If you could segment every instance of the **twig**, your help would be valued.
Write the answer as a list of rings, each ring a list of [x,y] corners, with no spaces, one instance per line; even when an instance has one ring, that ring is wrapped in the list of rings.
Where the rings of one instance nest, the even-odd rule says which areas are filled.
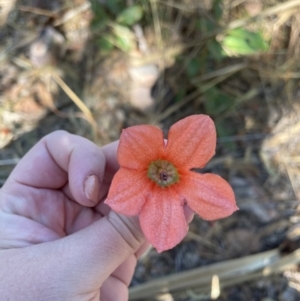
[[[249,66],[248,65],[247,63],[238,63],[240,64],[231,65],[205,74],[199,77],[197,77],[193,78],[193,81],[204,81],[218,76],[222,76],[227,74],[230,73],[234,73],[239,71]]]
[[[225,142],[238,141],[244,141],[259,140],[274,136],[272,135],[274,134],[266,134],[260,133],[257,133],[253,134],[245,135],[239,136],[239,135],[223,137],[220,137],[216,140],[221,143]]]
[[[135,24],[133,27],[134,32],[139,46],[139,50],[143,53],[148,53],[149,51],[149,49],[147,41],[144,35],[143,29],[142,28],[140,24]]]
[[[243,26],[249,23],[268,16],[291,9],[299,5],[300,5],[300,1],[298,0],[290,0],[292,1],[287,1],[271,7],[266,9],[258,14],[254,16],[237,20],[235,20],[229,23],[225,30],[238,28]],[[196,8],[196,6],[191,9],[188,9],[186,5],[182,5],[177,3],[172,3],[172,7],[185,11],[189,12]],[[171,5],[163,0],[158,1],[166,5]]]
[[[151,7],[153,18],[153,20],[155,32],[157,43],[159,46],[160,49],[162,45],[162,40],[161,27],[159,17],[158,15],[157,0],[150,0]]]
[[[287,174],[291,184],[293,191],[295,197],[298,197],[297,189],[297,185],[294,183],[292,175],[290,171],[290,169],[287,165],[285,161],[283,161],[284,166],[286,170]]]
[[[34,7],[25,6],[21,5],[17,6],[18,9],[25,12],[28,12],[40,15],[42,15],[50,17],[54,17],[56,14],[56,12],[54,12],[47,10]]]
[[[260,93],[260,89],[254,88],[252,89],[246,93],[235,99],[234,104],[223,112],[216,118],[215,123],[217,124],[219,123],[231,113],[236,107],[242,103],[251,99],[258,95]]]
[[[208,240],[207,240],[199,235],[194,233],[190,231],[188,231],[187,238],[189,238],[198,242],[202,243],[202,244],[215,249],[219,247],[217,245],[213,243]]]
[[[53,72],[52,75],[52,77],[55,81],[70,98],[78,107],[83,113],[88,121],[90,122],[94,131],[94,138],[96,137],[96,133],[98,132],[97,128],[97,124],[90,110],[89,109],[82,101],[69,87],[61,78],[60,76]]]
[[[1,69],[1,64],[13,56],[15,50],[16,50],[19,48],[26,46],[26,45],[31,43],[36,39],[37,35],[35,34],[29,34],[29,35],[25,37],[18,43],[16,43],[8,47],[4,50],[0,52],[0,71]]]
[[[300,0],[290,0],[292,1],[287,1],[271,7],[267,9],[252,17],[242,19],[233,21],[227,26],[227,29],[233,29],[244,26],[249,23],[268,16],[293,8],[300,5]]]
[[[211,285],[213,276],[217,275],[219,278],[221,288],[224,281],[238,282],[243,277],[245,277],[257,272],[263,272],[263,275],[269,275],[275,271],[280,267],[282,270],[282,265],[274,265],[274,262],[278,262],[281,260],[279,250],[273,250],[237,259],[229,260],[204,267],[197,268],[189,271],[162,277],[137,286],[130,289],[129,294],[129,300],[143,300],[161,293],[172,293],[181,292],[187,289],[198,288],[197,293],[211,293]],[[292,262],[300,262],[300,257],[292,258],[287,256],[288,258],[284,263],[286,264]]]
[[[54,27],[62,25],[62,24],[67,22],[71,20],[71,19],[75,17],[79,14],[87,10],[91,7],[91,3],[88,1],[86,1],[86,2],[79,6],[77,6],[70,10],[66,13],[65,13],[61,19],[55,21],[54,23]]]
[[[185,50],[203,43],[204,40],[211,38],[217,35],[225,32],[230,29],[234,29],[245,25],[251,22],[256,21],[260,19],[295,7],[300,5],[300,0],[291,0],[277,5],[269,8],[256,15],[252,17],[235,20],[231,22],[227,26],[223,28],[219,28],[203,36],[199,41],[185,44],[179,44],[172,47],[166,50],[165,53],[155,53],[150,56],[150,55],[140,59],[133,59],[132,63],[136,65],[142,65],[152,63],[157,63],[157,61],[162,60],[170,56],[175,56],[181,53]],[[172,6],[183,10],[187,10],[186,7],[178,5],[179,4],[172,3]],[[162,1],[158,1],[166,4],[168,3]]]
[[[192,12],[199,7],[203,8],[202,7],[201,2],[200,0],[198,3],[196,1],[197,5],[190,5],[188,6],[185,4],[174,3],[172,0],[172,3],[160,0],[157,1],[167,6],[169,6],[177,9],[180,10],[187,12]]]
[[[230,73],[223,76],[218,77],[212,80],[195,91],[187,96],[179,102],[170,107],[159,115],[153,118],[157,122],[158,122],[163,120],[189,102],[195,99],[204,93],[204,92],[213,87],[219,83],[223,81],[233,74],[234,73]]]
[[[229,260],[222,262],[180,273],[163,277],[129,289],[129,300],[149,300],[146,298],[157,299],[154,297],[164,293],[170,293],[174,295],[182,295],[188,293],[189,295],[198,296],[200,301],[202,297],[212,295],[213,290],[216,285],[213,280],[217,276],[219,281],[218,286],[219,289],[225,288],[232,285],[236,285],[243,282],[261,278],[280,273],[289,267],[296,265],[300,263],[300,248],[286,256],[281,256],[278,248],[273,250],[237,259]]]
[[[136,57],[131,57],[130,60],[130,64],[135,67],[143,66],[145,65],[152,64],[156,64],[161,60],[169,59],[170,57],[174,57],[182,53],[186,47],[184,44],[177,44],[160,51],[156,52],[140,58]]]

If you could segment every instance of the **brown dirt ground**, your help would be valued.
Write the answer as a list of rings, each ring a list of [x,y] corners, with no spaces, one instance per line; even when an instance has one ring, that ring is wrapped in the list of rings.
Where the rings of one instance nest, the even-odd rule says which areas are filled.
[[[171,124],[183,117],[197,113],[206,113],[205,101],[207,96],[196,91],[208,81],[201,81],[194,84],[185,74],[185,64],[191,56],[204,51],[206,40],[201,40],[201,33],[194,30],[193,23],[196,14],[187,8],[196,6],[197,16],[210,14],[211,1],[204,1],[201,7],[194,1],[175,2],[183,5],[187,10],[169,7],[166,28],[172,27],[175,32],[171,38],[159,42],[153,24],[143,26],[148,52],[137,48],[130,54],[131,58],[143,60],[145,68],[136,68],[126,54],[115,49],[109,56],[104,56],[94,42],[95,34],[91,33],[89,25],[93,16],[86,0],[77,0],[71,5],[66,1],[23,0],[10,2],[11,7],[5,7],[11,14],[2,16],[0,35],[0,92],[0,184],[4,183],[15,164],[41,137],[55,130],[63,129],[90,139],[100,146],[118,139],[121,129],[134,124],[151,123],[161,127],[166,134]],[[219,174],[231,183],[236,195],[239,211],[229,218],[211,223],[196,217],[190,225],[190,233],[184,241],[172,250],[159,254],[153,249],[139,262],[132,282],[133,286],[164,276],[219,262],[267,251],[278,247],[289,253],[299,248],[300,211],[299,150],[299,60],[299,6],[269,16],[251,24],[250,28],[259,28],[272,38],[269,53],[248,57],[231,57],[219,62],[211,61],[210,71],[242,63],[247,65],[239,71],[219,82],[218,88],[239,100],[224,112],[213,116],[217,124],[224,122],[231,134],[218,139],[217,154],[203,171]],[[231,286],[222,290],[218,300],[300,301],[300,271],[297,264],[282,273]],[[224,1],[224,24],[242,16],[245,10],[248,15],[260,13],[267,8],[281,3],[276,1]],[[184,61],[161,55],[161,49],[168,53],[179,43],[187,44],[197,39],[201,42],[176,54]],[[209,296],[197,295],[188,290],[173,300],[209,300]],[[74,97],[66,90],[64,83],[81,98],[89,112],[82,112],[74,102]],[[81,7],[83,11],[77,12],[70,20],[64,17],[76,7]],[[184,87],[186,95],[180,102],[176,97]],[[7,1],[0,1],[0,5],[5,6]],[[201,75],[209,73],[206,68]],[[187,98],[196,92],[195,97]],[[248,97],[249,90],[254,93]]]

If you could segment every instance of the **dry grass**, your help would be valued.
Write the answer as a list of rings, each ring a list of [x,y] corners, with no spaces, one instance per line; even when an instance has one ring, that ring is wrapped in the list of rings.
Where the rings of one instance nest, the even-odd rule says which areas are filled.
[[[0,184],[4,183],[12,168],[30,147],[45,134],[57,129],[64,129],[86,137],[101,145],[118,139],[121,129],[134,124],[151,123],[162,127],[165,132],[172,123],[190,114],[205,113],[212,115],[218,128],[219,137],[217,155],[204,170],[217,173],[231,182],[237,197],[240,212],[228,219],[210,224],[197,218],[191,225],[191,233],[184,242],[172,251],[158,255],[153,251],[138,264],[131,291],[131,300],[156,298],[157,293],[167,293],[166,298],[177,300],[205,300],[212,298],[222,300],[259,300],[270,298],[291,301],[299,299],[298,269],[299,227],[299,119],[299,55],[300,1],[250,0],[222,1],[222,16],[213,9],[213,1],[173,0],[127,1],[127,7],[137,3],[143,8],[144,17],[131,26],[120,28],[115,15],[110,10],[106,30],[90,24],[98,17],[90,2],[85,0],[69,1],[0,1],[2,14],[0,18],[0,90]],[[218,57],[216,43],[222,44],[229,31],[240,27],[253,32],[260,32],[269,45],[268,51],[245,55]],[[108,55],[99,39],[104,37],[108,40],[120,30],[132,47],[130,51],[115,48]],[[275,262],[262,261],[267,256],[274,256]],[[114,39],[113,44],[121,48],[126,47]],[[287,274],[270,276],[287,270]],[[177,273],[193,268],[191,272]],[[289,295],[292,286],[294,296]],[[290,262],[294,266],[290,273]],[[256,269],[246,268],[248,264]],[[159,275],[165,278],[155,280]],[[212,279],[215,287],[213,294]]]

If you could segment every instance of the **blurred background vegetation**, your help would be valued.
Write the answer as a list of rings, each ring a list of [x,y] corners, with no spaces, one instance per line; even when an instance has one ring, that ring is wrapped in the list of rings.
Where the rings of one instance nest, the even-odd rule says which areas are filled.
[[[139,262],[132,283],[130,300],[227,300],[300,301],[299,241],[300,235],[300,159],[299,84],[300,70],[300,0],[89,0],[0,0],[0,186],[4,183],[12,169],[27,151],[43,136],[55,130],[62,129],[86,137],[100,146],[118,139],[122,128],[137,124],[148,123],[161,127],[167,136],[168,128],[179,119],[192,114],[208,114],[215,120],[218,134],[217,154],[203,171],[217,173],[230,182],[234,189],[240,210],[230,218],[212,223],[195,218],[186,239],[173,250],[159,254],[153,249]]]

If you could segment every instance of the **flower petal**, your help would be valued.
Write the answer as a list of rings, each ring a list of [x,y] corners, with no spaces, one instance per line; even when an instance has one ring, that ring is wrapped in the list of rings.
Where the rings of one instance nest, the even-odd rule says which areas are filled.
[[[215,153],[216,143],[216,133],[215,126],[211,118],[206,115],[192,115],[181,120],[176,123],[170,128],[166,150],[169,160],[179,168],[185,168],[189,169],[199,167],[204,167],[205,165]]]
[[[172,248],[176,245],[184,238],[187,233],[188,227],[185,217],[183,207],[183,203],[176,192],[169,188],[162,189],[157,187],[153,191],[152,195],[147,197],[147,201],[142,208],[140,215],[140,221],[141,227],[147,239],[157,249],[158,253]]]
[[[146,193],[150,191],[150,187],[151,183],[149,179],[147,179],[147,175],[145,171],[129,170],[131,169],[122,168],[115,174],[105,203],[111,207],[115,212],[126,215],[131,216],[138,215],[142,207],[146,200]]]
[[[177,186],[178,192],[181,195],[185,198],[189,207],[205,220],[214,220],[230,216],[234,211],[238,210],[235,199],[234,193],[228,182],[219,176],[214,174],[200,174],[193,172],[189,172],[182,176],[180,185]]]
[[[133,126],[123,130],[120,138],[120,142],[118,150],[118,161],[121,167],[126,167],[132,169],[147,169],[150,162],[154,160],[158,159],[159,155],[164,149],[164,145],[163,134],[161,130],[153,126],[147,125],[139,125],[137,126]]]

